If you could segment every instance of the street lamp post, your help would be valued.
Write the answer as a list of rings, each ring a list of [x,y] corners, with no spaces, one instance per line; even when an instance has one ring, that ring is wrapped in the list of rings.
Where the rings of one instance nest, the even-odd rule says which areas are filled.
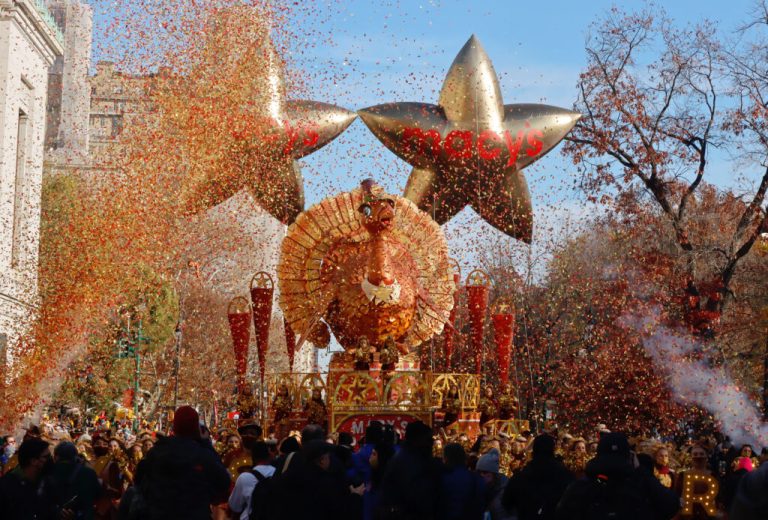
[[[173,408],[175,411],[178,407],[179,371],[180,373],[180,354],[182,338],[182,321],[183,321],[181,304],[179,307],[179,317],[175,332],[175,354],[174,377],[174,403]]]

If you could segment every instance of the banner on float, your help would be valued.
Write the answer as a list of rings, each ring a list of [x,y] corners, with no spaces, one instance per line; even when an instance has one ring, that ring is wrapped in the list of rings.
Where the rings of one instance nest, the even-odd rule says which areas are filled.
[[[400,414],[374,413],[370,414],[355,414],[342,418],[334,430],[337,432],[345,432],[351,434],[358,442],[364,437],[367,426],[373,421],[378,421],[385,425],[391,425],[402,439],[404,435],[406,427],[412,422],[421,421],[431,426],[431,414],[412,414],[404,413]]]

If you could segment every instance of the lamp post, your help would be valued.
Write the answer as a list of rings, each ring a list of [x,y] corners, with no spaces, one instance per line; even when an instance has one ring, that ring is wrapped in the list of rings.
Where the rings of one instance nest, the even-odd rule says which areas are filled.
[[[179,372],[180,370],[180,354],[182,338],[182,308],[180,304],[179,309],[179,319],[175,331],[175,353],[174,376],[174,400],[173,408],[175,411],[178,407]]]

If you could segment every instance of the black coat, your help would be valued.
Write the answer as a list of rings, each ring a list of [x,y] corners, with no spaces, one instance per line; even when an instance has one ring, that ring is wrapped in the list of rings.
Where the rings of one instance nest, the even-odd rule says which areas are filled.
[[[439,493],[439,481],[441,473],[441,464],[431,456],[431,452],[427,449],[418,449],[405,444],[402,448],[388,463],[381,485],[381,498],[377,518],[406,520],[411,519],[429,520],[436,518],[437,504]]]
[[[362,498],[351,493],[345,480],[343,471],[333,471],[334,462],[330,471],[324,471],[318,466],[307,461],[302,452],[297,452],[293,456],[287,470],[281,474],[276,473],[274,477],[273,493],[266,508],[270,519],[279,520],[293,518],[304,518],[316,520],[355,520],[362,517]]]
[[[0,478],[0,520],[54,520],[56,516],[56,510],[52,493],[45,480],[34,482],[24,479],[21,468],[17,466],[14,470]]]
[[[562,462],[552,456],[535,458],[509,480],[502,499],[503,506],[509,511],[516,510],[520,520],[526,520],[530,519],[545,520],[554,518],[554,512],[561,497],[568,486],[574,479],[573,474],[566,469]]]
[[[563,496],[557,508],[557,520],[586,520],[594,518],[606,518],[609,511],[623,520],[668,520],[674,517],[680,508],[679,498],[673,491],[663,486],[651,473],[644,469],[635,469],[627,456],[610,455],[597,457],[588,463],[585,470],[586,476],[570,485]]]
[[[231,478],[229,473],[210,444],[203,441],[180,437],[168,437],[158,441],[138,465],[135,480],[136,487],[141,495],[147,510],[142,517],[148,520],[164,520],[177,519],[193,520],[210,518],[210,505],[225,502],[228,496]]]
[[[740,481],[730,512],[730,516],[731,520],[756,520],[768,518],[768,464],[764,463],[757,469],[744,476]]]

